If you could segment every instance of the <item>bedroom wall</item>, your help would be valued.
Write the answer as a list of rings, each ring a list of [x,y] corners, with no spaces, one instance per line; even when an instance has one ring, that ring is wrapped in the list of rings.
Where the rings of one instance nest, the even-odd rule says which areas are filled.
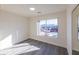
[[[7,38],[9,38],[11,35],[12,39],[11,37],[12,43],[13,44],[17,43],[28,38],[28,22],[27,18],[20,16],[19,16],[15,14],[10,13],[5,11],[0,10],[0,42]]]
[[[34,39],[37,40],[45,42],[59,46],[64,47],[66,48],[67,46],[66,33],[66,11],[63,11],[59,12],[51,14],[45,15],[38,17],[34,17],[30,18],[29,23],[30,27],[29,25],[29,37]],[[58,38],[49,37],[45,36],[37,36],[37,30],[36,25],[37,27],[36,23],[38,20],[45,19],[52,19],[53,18],[58,18],[59,28]]]

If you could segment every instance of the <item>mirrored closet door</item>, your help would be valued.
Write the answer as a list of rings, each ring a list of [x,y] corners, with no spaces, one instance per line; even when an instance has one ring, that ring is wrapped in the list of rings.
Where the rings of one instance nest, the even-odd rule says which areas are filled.
[[[75,55],[79,55],[79,5],[77,5],[77,7],[73,10],[72,15],[72,54]]]

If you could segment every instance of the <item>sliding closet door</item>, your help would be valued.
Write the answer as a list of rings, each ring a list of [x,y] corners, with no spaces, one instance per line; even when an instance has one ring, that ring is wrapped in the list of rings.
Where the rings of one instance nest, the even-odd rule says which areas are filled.
[[[72,49],[73,49],[72,53],[73,55],[78,54],[79,56],[79,6],[77,6],[74,10],[72,14]]]

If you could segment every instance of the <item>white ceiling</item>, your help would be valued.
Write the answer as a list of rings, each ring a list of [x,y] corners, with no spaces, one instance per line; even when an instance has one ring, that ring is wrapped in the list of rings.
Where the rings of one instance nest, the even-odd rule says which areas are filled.
[[[52,13],[53,13],[65,10],[67,6],[68,5],[62,4],[5,4],[1,5],[1,8],[0,9],[10,12],[23,16],[28,17],[32,17],[38,15],[37,12],[41,12],[41,15]],[[33,7],[37,10],[33,11],[30,11],[29,8],[31,7]]]

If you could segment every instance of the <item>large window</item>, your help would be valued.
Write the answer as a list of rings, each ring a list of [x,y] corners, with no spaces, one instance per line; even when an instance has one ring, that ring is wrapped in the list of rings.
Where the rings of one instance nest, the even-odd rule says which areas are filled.
[[[37,35],[42,36],[46,36],[44,35],[49,36],[57,37],[58,35],[58,19],[57,18],[55,19],[51,19],[45,20],[41,20],[37,22]]]

